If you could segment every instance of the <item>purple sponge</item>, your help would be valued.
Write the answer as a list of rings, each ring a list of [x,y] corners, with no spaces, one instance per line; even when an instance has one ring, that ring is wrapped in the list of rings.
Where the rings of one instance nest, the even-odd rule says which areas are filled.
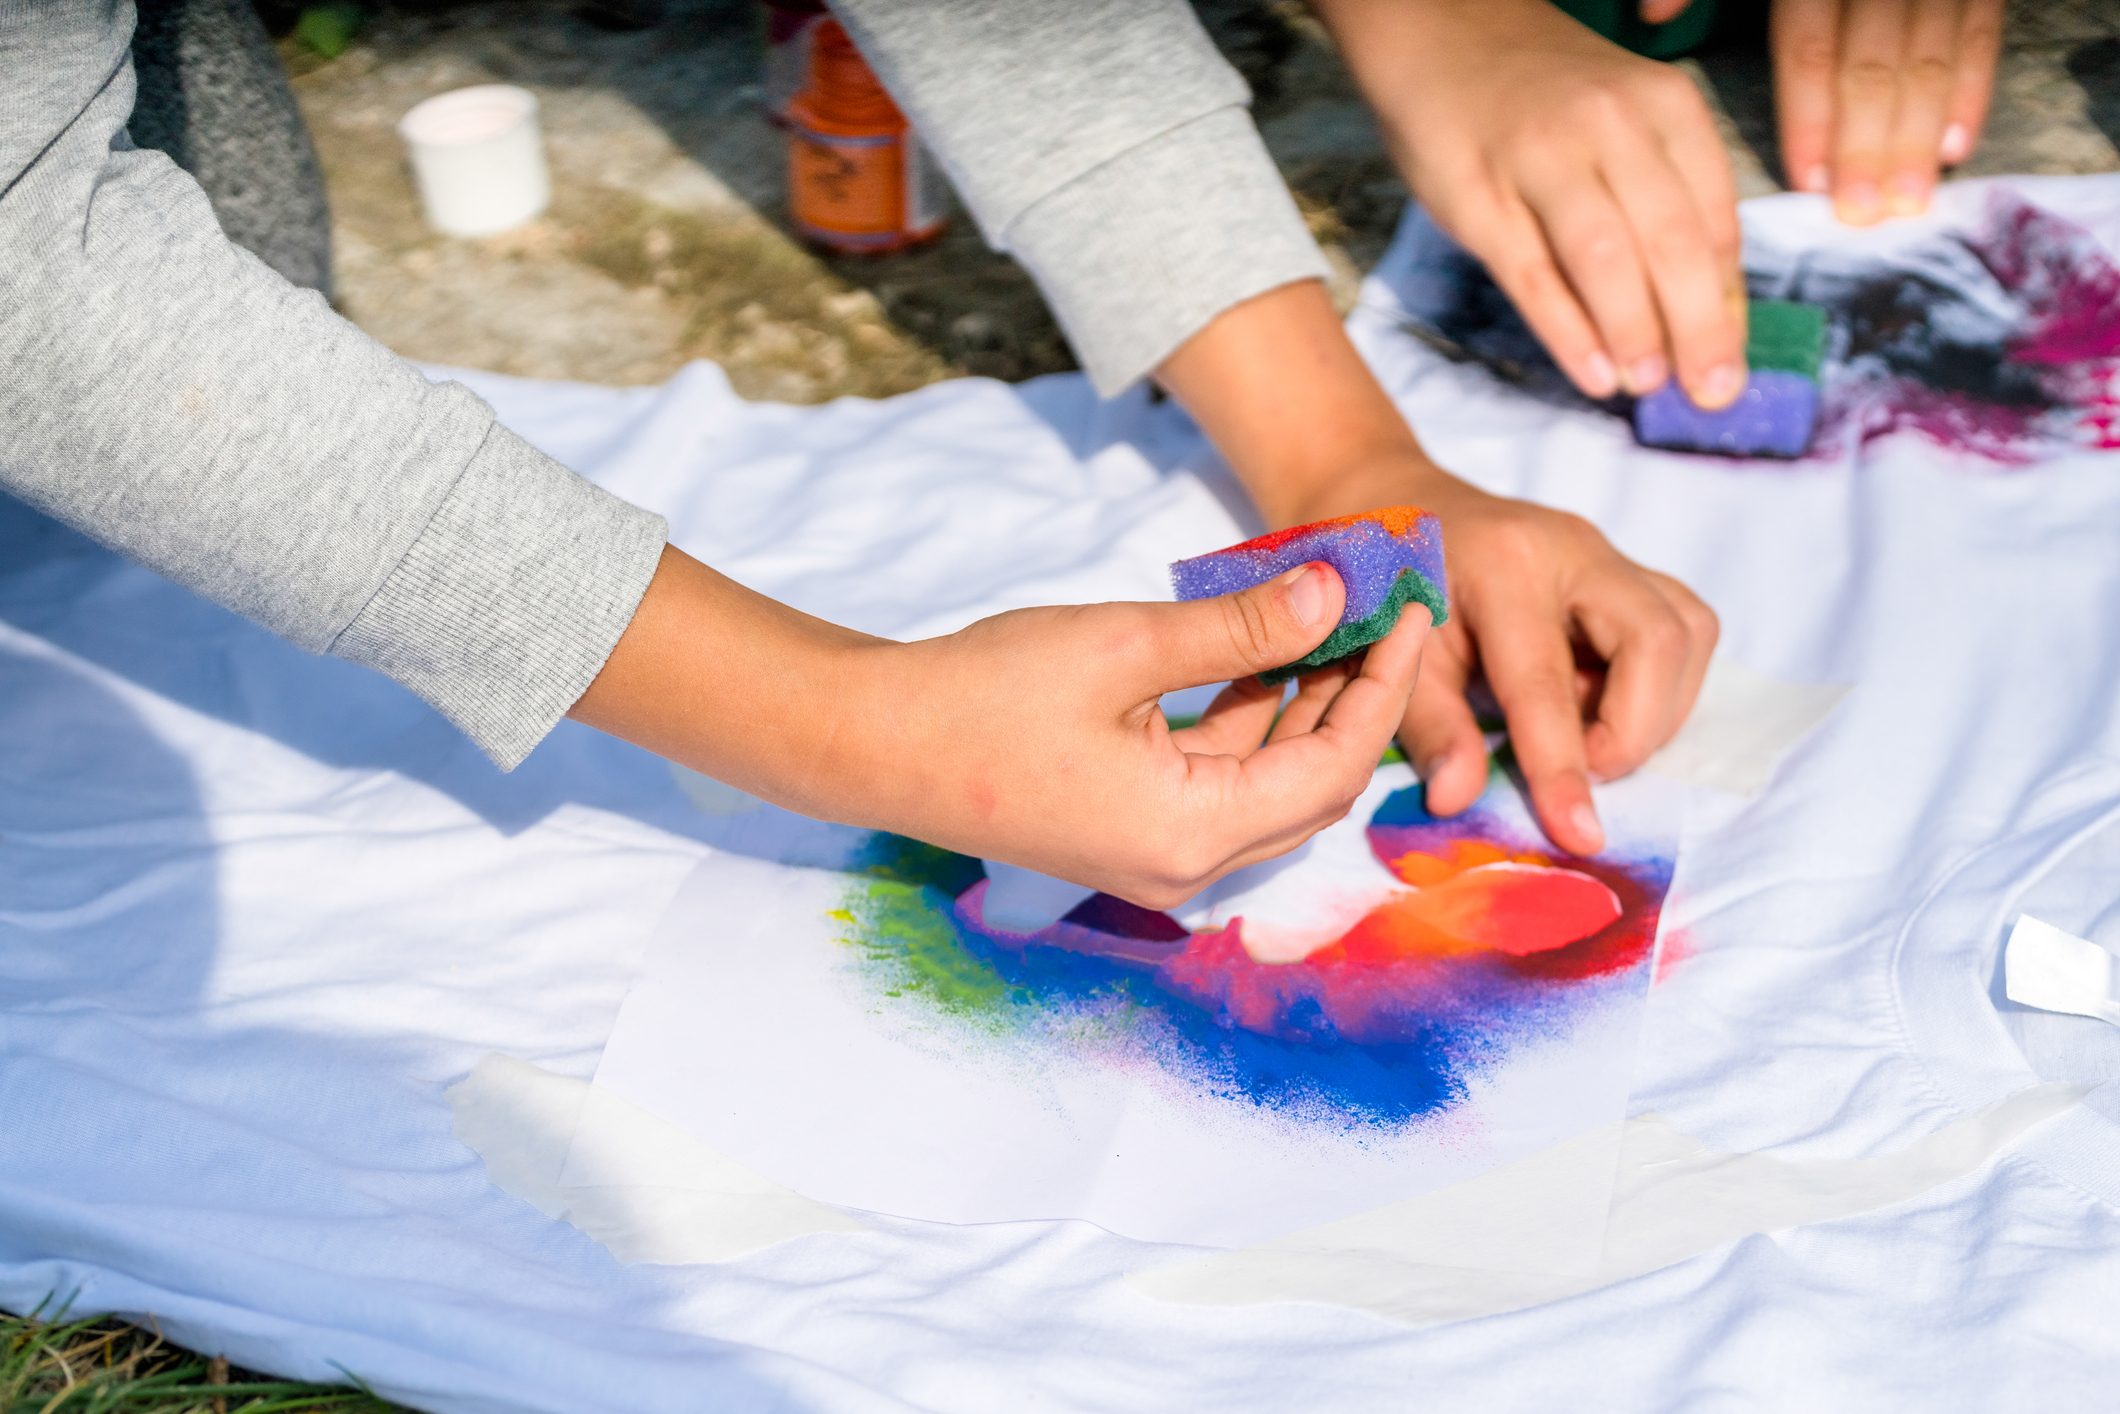
[[[1434,516],[1412,507],[1395,507],[1318,522],[1273,533],[1170,566],[1178,599],[1193,600],[1242,591],[1309,562],[1331,563],[1345,584],[1346,602],[1338,625],[1322,644],[1296,662],[1261,675],[1273,683],[1358,652],[1389,632],[1409,601],[1426,605],[1436,625],[1447,620],[1446,582],[1439,522]]]
[[[1818,384],[1801,373],[1770,369],[1753,369],[1743,392],[1728,407],[1712,411],[1700,408],[1690,400],[1674,381],[1639,399],[1634,407],[1634,430],[1643,445],[1742,456],[1799,457],[1808,449],[1818,413]]]

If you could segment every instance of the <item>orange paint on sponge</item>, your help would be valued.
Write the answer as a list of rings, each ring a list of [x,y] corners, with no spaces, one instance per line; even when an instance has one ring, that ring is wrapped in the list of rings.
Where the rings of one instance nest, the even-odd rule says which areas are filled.
[[[1271,683],[1352,655],[1388,634],[1406,605],[1415,601],[1426,607],[1437,625],[1447,620],[1446,583],[1440,525],[1434,515],[1403,505],[1336,518],[1275,532],[1170,566],[1177,598],[1191,600],[1242,591],[1309,562],[1330,563],[1345,584],[1346,600],[1338,625],[1320,646],[1296,662],[1261,675]]]

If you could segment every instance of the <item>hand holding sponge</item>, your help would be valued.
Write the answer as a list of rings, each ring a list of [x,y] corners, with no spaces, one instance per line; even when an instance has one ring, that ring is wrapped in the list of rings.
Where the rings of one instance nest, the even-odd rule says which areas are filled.
[[[1695,405],[1674,380],[1637,401],[1633,415],[1636,438],[1645,446],[1743,456],[1799,457],[1807,450],[1816,425],[1819,403],[1818,376],[1825,345],[1825,315],[1815,306],[1781,301],[1754,301],[1750,304],[1746,355],[1751,372],[1745,388],[1729,406],[1711,411]]]
[[[1179,600],[1197,600],[1245,590],[1307,563],[1329,562],[1344,582],[1347,599],[1339,622],[1325,641],[1300,660],[1260,675],[1272,684],[1359,652],[1391,631],[1408,603],[1425,605],[1438,626],[1447,620],[1446,582],[1440,526],[1435,516],[1412,507],[1392,507],[1323,521],[1276,532],[1171,565],[1173,584]]]

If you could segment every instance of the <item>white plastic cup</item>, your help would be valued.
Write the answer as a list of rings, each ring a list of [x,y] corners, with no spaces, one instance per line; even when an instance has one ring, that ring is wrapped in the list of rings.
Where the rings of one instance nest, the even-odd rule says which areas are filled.
[[[418,103],[402,117],[397,129],[407,146],[416,187],[429,225],[446,234],[471,237],[491,235],[517,227],[542,214],[550,200],[550,183],[542,145],[536,96],[516,85],[486,84],[446,92]]]

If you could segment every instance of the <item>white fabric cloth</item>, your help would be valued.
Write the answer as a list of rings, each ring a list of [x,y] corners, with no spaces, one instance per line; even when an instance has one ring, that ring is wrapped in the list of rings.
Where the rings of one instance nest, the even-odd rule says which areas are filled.
[[[1878,1212],[1739,1242],[1621,1284],[1517,1312],[1417,1331],[1326,1304],[1182,1307],[1141,1295],[1124,1275],[1184,1256],[1064,1223],[955,1228],[898,1222],[802,1238],[720,1266],[623,1267],[587,1237],[497,1189],[452,1132],[443,1092],[494,1050],[586,1078],[650,926],[700,854],[697,808],[655,759],[570,726],[506,778],[411,697],[347,665],[301,654],[11,503],[0,504],[0,1305],[26,1310],[56,1291],[82,1311],[153,1312],[171,1336],[273,1371],[328,1379],[343,1367],[407,1403],[443,1410],[1384,1408],[2020,1407],[2098,1407],[2120,1380],[2120,1087],[2108,1085],[1974,1175]],[[1720,610],[1733,656],[1779,679],[1852,684],[1849,696],[1755,799],[1701,796],[1670,907],[1674,962],[1651,999],[1635,1105],[1713,1149],[1839,1160],[1899,1149],[2042,1079],[2097,1087],[2120,1073],[2120,1031],[2087,1018],[2019,1014],[2001,999],[1999,948],[2020,911],[2111,946],[2120,827],[2120,456],[2057,444],[2010,468],[1897,433],[1819,463],[1766,469],[1635,451],[1615,418],[1530,400],[1431,352],[1377,311],[1357,317],[1365,347],[1438,456],[1486,485],[1582,510],[1639,559],[1688,579]],[[753,584],[870,629],[927,633],[1008,604],[1162,593],[1164,561],[1236,538],[1234,499],[1179,416],[1137,397],[1100,406],[1079,380],[949,384],[893,401],[798,408],[741,404],[714,369],[695,366],[660,390],[620,391],[471,379],[536,444],[670,518],[679,543]],[[2020,184],[2120,243],[2120,180]],[[1754,232],[1791,243],[1827,230],[1805,198],[1753,206]]]

